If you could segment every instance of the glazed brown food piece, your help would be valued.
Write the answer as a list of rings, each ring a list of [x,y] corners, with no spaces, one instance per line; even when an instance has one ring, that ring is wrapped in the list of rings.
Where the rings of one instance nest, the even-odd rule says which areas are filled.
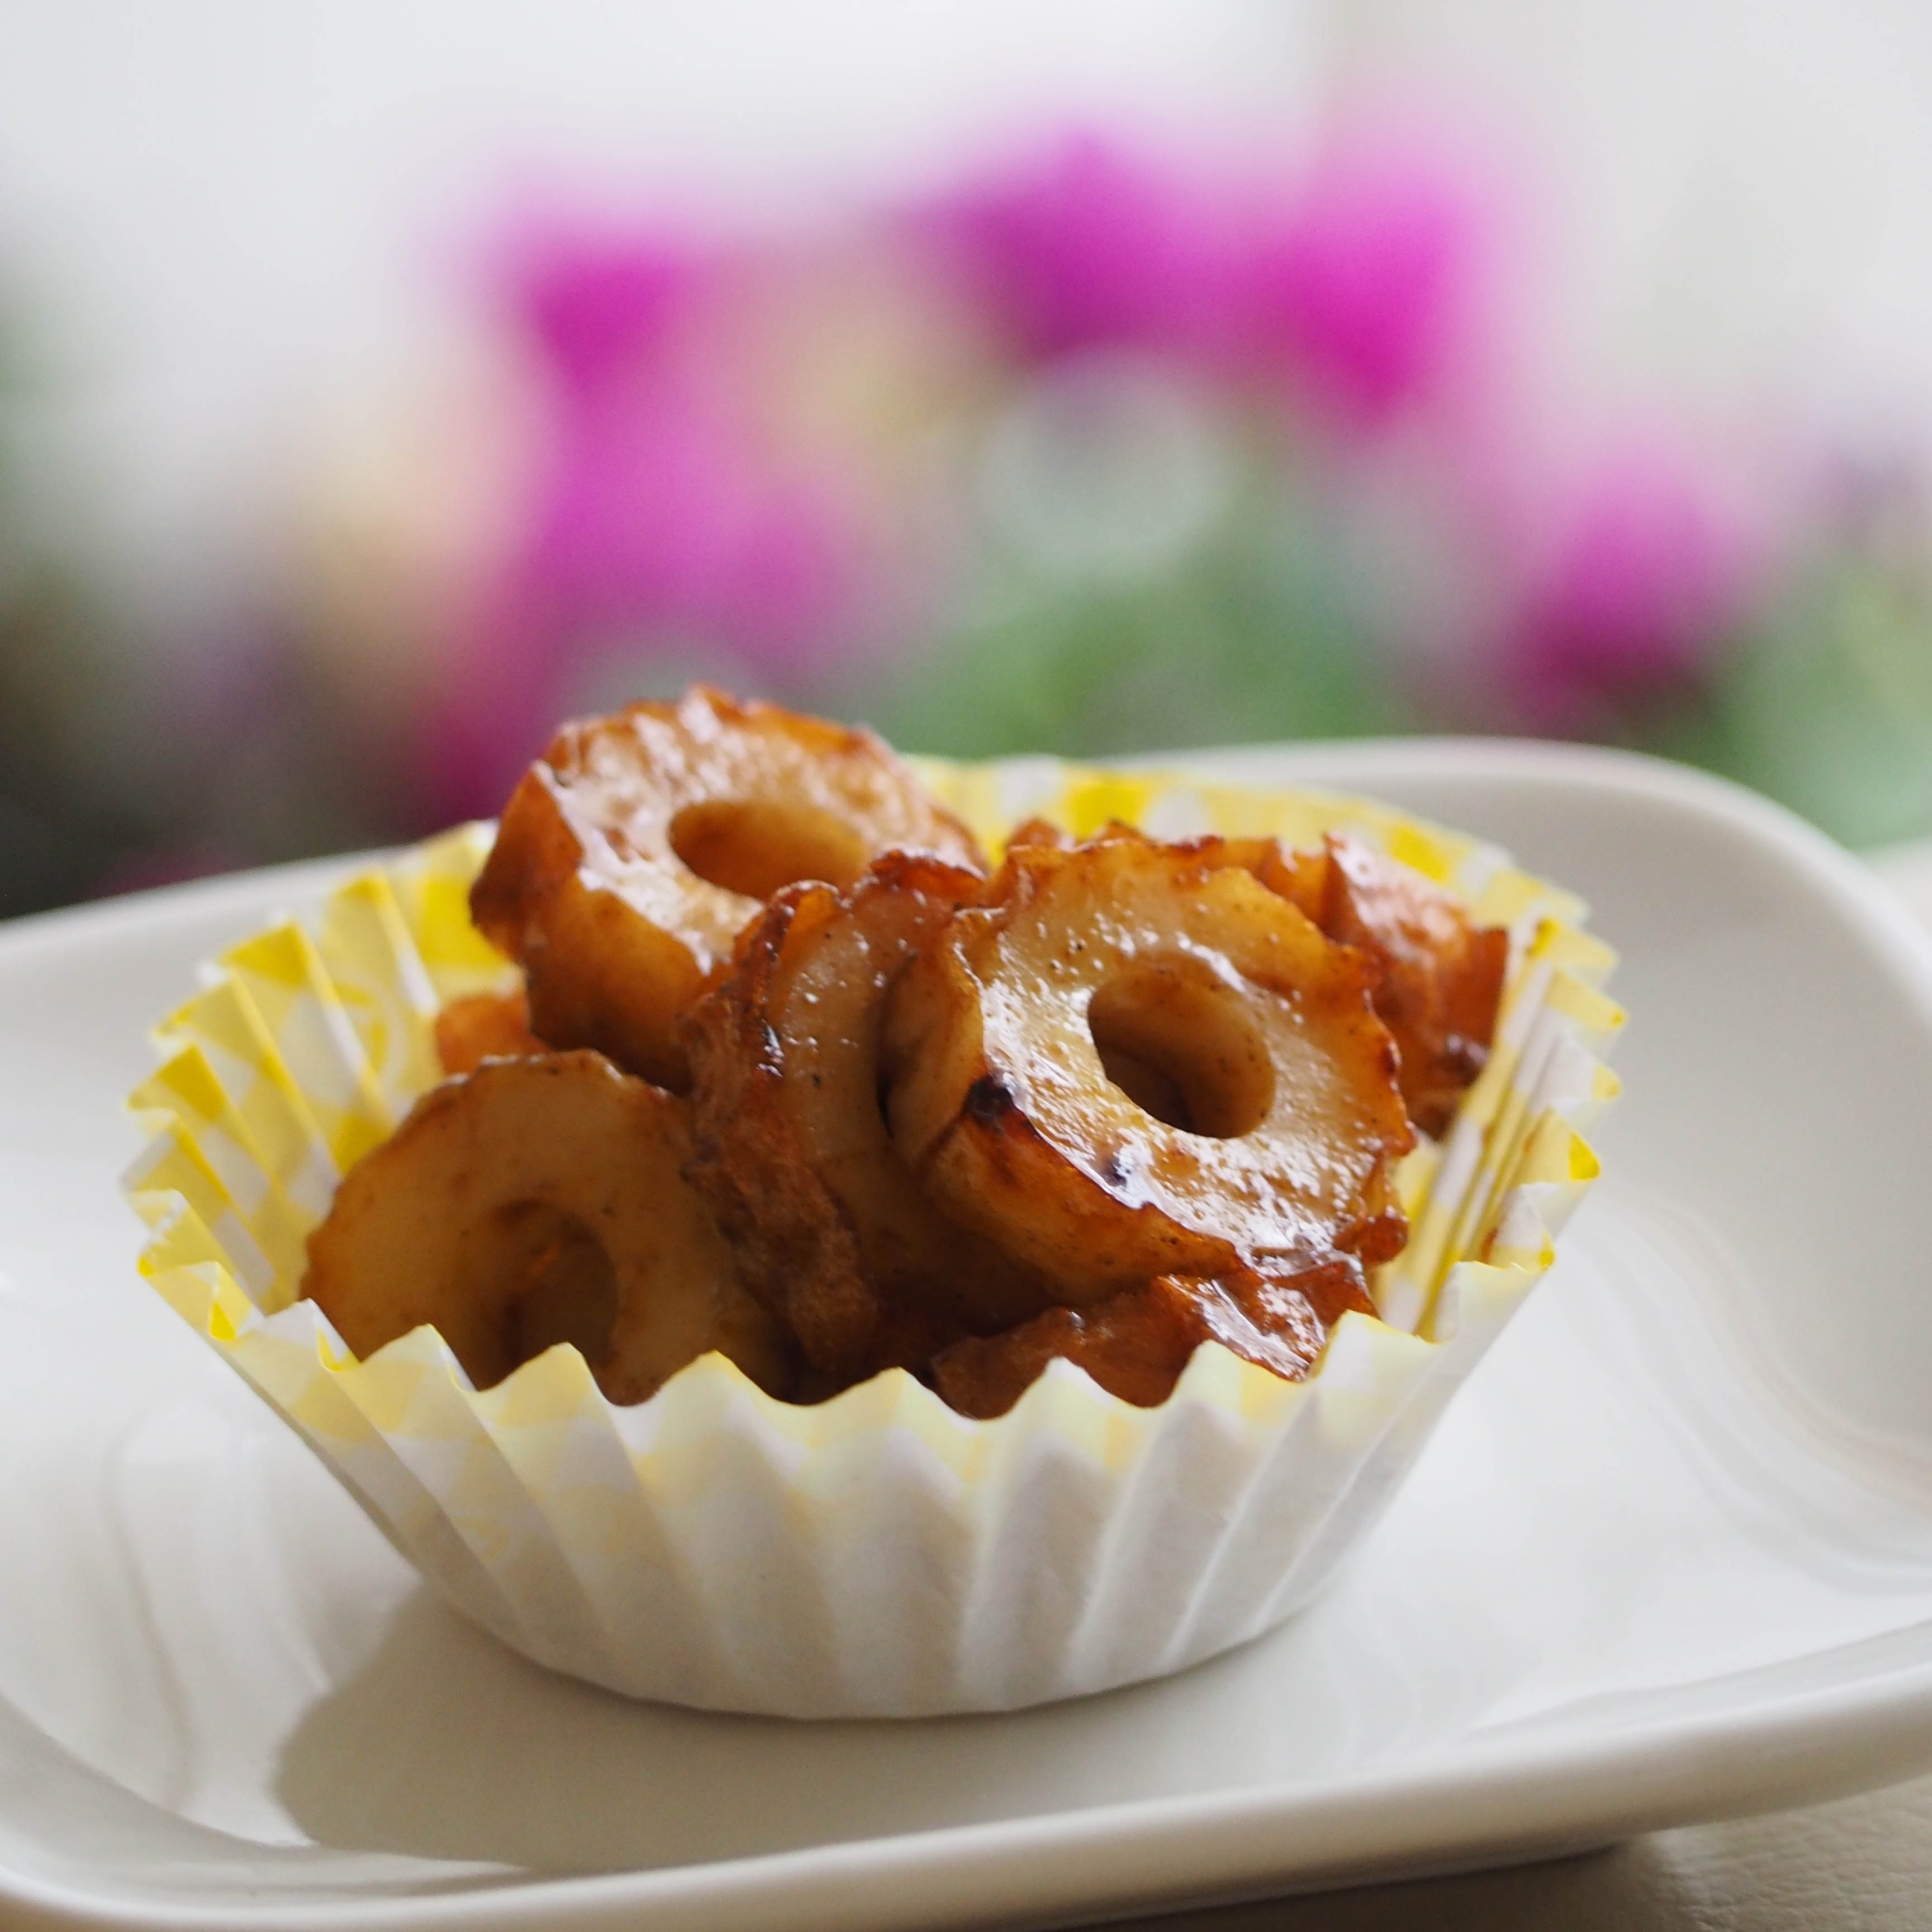
[[[888,853],[844,894],[819,883],[785,887],[740,941],[733,974],[691,1009],[684,1033],[693,1069],[696,1156],[690,1170],[730,1239],[742,1278],[795,1332],[808,1360],[838,1380],[862,1379],[885,1365],[922,1365],[938,1347],[965,1332],[1007,1326],[1045,1305],[1042,1289],[995,1247],[948,1220],[921,1191],[892,1145],[880,1105],[880,1038],[886,995],[905,964],[960,905],[976,901],[986,883],[980,874],[922,855]]]
[[[311,1235],[304,1288],[360,1359],[424,1323],[435,1325],[479,1389],[558,1342],[576,1343],[611,1402],[637,1403],[696,1356],[718,1349],[774,1394],[787,1393],[792,1378],[789,1351],[776,1321],[735,1283],[728,1249],[681,1170],[691,1151],[688,1104],[617,1070],[596,1053],[575,1052],[540,1058],[496,1060],[425,1094],[396,1133],[345,1175],[328,1216]]]
[[[1243,1265],[1287,1275],[1344,1251],[1368,1267],[1393,1257],[1407,1236],[1389,1167],[1414,1141],[1396,1083],[1394,1043],[1368,1005],[1366,963],[1239,867],[1212,865],[1188,849],[1120,837],[1065,850],[1042,843],[1010,852],[985,906],[961,911],[903,975],[890,1001],[885,1044],[893,1138],[923,1185],[957,1219],[978,1228],[1048,1279],[1058,1302],[1082,1307],[1165,1273],[1215,1278]]]
[[[1353,1258],[1340,1257],[1291,1281],[1270,1280],[1245,1268],[1214,1280],[1167,1275],[1082,1310],[1057,1307],[999,1336],[961,1341],[938,1354],[931,1365],[935,1386],[948,1405],[969,1416],[987,1419],[1007,1413],[1055,1356],[1074,1362],[1105,1390],[1143,1407],[1165,1402],[1199,1346],[1210,1339],[1287,1380],[1301,1379],[1318,1358],[1334,1322],[1349,1309],[1374,1314]]]
[[[1463,1096],[1488,1061],[1508,964],[1510,936],[1504,927],[1478,927],[1452,894],[1354,840],[1328,834],[1321,847],[1287,852],[1273,838],[1207,837],[1185,842],[1206,864],[1240,867],[1304,912],[1329,938],[1361,952],[1371,965],[1371,1003],[1396,1040],[1400,1057],[1399,1083],[1412,1122],[1435,1138],[1445,1132]],[[1102,838],[1141,838],[1131,828],[1114,825]]]
[[[1329,936],[1363,952],[1374,965],[1373,1002],[1399,1045],[1401,1090],[1415,1125],[1435,1138],[1445,1132],[1465,1091],[1483,1069],[1492,1040],[1510,951],[1507,929],[1476,927],[1459,901],[1439,887],[1356,842],[1330,835],[1321,853],[1295,855],[1299,873],[1293,895],[1317,899],[1312,916]]]
[[[550,1051],[531,1030],[526,993],[522,986],[503,994],[477,993],[453,999],[438,1013],[433,1030],[438,1056],[445,1075],[456,1076],[472,1072],[485,1059],[526,1057]]]
[[[1006,840],[1006,851],[1044,845],[1058,849],[1070,849],[1077,841],[1065,829],[1042,817],[1033,816],[1016,826]]]
[[[905,766],[874,735],[697,688],[677,703],[646,703],[564,728],[514,792],[470,903],[477,927],[526,968],[534,1030],[558,1047],[594,1046],[630,1070],[679,1092],[690,1084],[677,1021],[729,957],[734,939],[781,886],[808,878],[846,886],[883,850],[922,850],[977,868],[982,857],[967,830],[926,797]]]

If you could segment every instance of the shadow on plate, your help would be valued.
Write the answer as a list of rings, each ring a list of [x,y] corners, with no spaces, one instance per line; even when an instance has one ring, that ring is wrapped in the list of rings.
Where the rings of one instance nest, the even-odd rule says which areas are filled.
[[[1210,1662],[1181,1679],[1030,1714],[902,1723],[807,1723],[708,1715],[634,1702],[556,1677],[510,1653],[421,1590],[407,1601],[364,1672],[313,1710],[284,1749],[279,1794],[302,1829],[329,1847],[557,1874],[691,1863],[1141,1796],[1179,1781],[1182,1766],[1158,1748],[1185,1734],[1215,1731],[1210,1712],[1240,1673]],[[1670,1848],[1679,1833],[1534,1866],[1295,1897],[1140,1921],[1183,1932],[1387,1932],[1420,1923],[1509,1928],[1692,1926],[1683,1861]],[[1127,1759],[1094,1748],[1095,1725],[1137,1747]]]
[[[276,1792],[298,1824],[320,1844],[444,1860],[483,1860],[548,1874],[662,1867],[1252,1782],[1266,1767],[1225,1747],[1253,1690],[1238,1651],[1179,1677],[1074,1703],[988,1718],[825,1722],[724,1716],[637,1702],[555,1675],[520,1658],[450,1611],[425,1587],[408,1597],[362,1671],[311,1708],[283,1749]]]

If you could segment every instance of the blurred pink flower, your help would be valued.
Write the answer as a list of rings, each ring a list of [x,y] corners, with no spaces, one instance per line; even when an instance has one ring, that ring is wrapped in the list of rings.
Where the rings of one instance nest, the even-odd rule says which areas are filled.
[[[755,658],[787,659],[834,626],[850,594],[857,558],[848,490],[833,467],[764,446],[744,396],[753,372],[718,366],[731,355],[711,325],[714,312],[733,299],[735,264],[647,242],[600,243],[564,235],[529,259],[511,298],[554,381],[552,457],[538,489],[519,590],[528,612],[566,630],[655,629],[724,643]]]
[[[1599,462],[1557,512],[1520,609],[1509,650],[1527,715],[1540,729],[1587,730],[1622,702],[1680,687],[1706,669],[1748,607],[1757,586],[1757,550],[1734,509],[1709,477],[1680,454],[1657,446],[1625,448]]]
[[[1451,372],[1476,317],[1486,213],[1472,187],[1443,158],[1419,150],[1359,148],[1340,150],[1321,159],[1253,250],[1248,270],[1248,330],[1260,359],[1300,369],[1313,388],[1356,422],[1373,423],[1430,395]]]
[[[806,653],[835,623],[852,595],[855,539],[836,477],[765,462],[748,440],[671,383],[645,384],[606,412],[582,413],[559,423],[557,448],[538,504],[521,586],[525,612],[567,646],[570,634],[662,633],[691,640],[710,640],[779,667]]]
[[[560,384],[585,406],[595,408],[612,387],[622,388],[646,352],[662,345],[678,315],[703,288],[710,265],[690,248],[654,239],[603,241],[547,227],[522,233],[506,252],[501,273],[514,313]]]
[[[659,648],[685,661],[714,649],[762,668],[776,685],[856,622],[867,596],[872,532],[861,491],[835,454],[776,448],[756,419],[754,371],[731,365],[738,335],[717,326],[720,311],[750,298],[740,264],[649,239],[610,241],[554,229],[524,237],[509,258],[507,306],[535,354],[546,451],[526,484],[526,539],[480,599],[455,650],[443,715],[435,729],[441,764],[439,804],[446,810],[490,810],[568,701],[574,674],[591,653],[615,647],[642,661]]]
[[[1078,133],[1028,165],[1008,169],[914,214],[912,226],[952,255],[962,273],[966,295],[1010,338],[1022,359],[1044,358],[1097,346],[1127,346],[1214,359],[1223,358],[1239,337],[1243,235],[1228,197],[1093,133]]]
[[[1024,359],[1047,358],[1094,346],[1126,346],[1185,358],[1216,375],[1290,375],[1352,423],[1373,423],[1429,393],[1448,370],[1474,313],[1487,211],[1446,152],[1354,137],[1320,158],[1305,176],[1188,173],[1090,133],[1070,137],[1029,168],[1007,171],[926,211],[915,222],[962,267],[967,297],[999,322]]]

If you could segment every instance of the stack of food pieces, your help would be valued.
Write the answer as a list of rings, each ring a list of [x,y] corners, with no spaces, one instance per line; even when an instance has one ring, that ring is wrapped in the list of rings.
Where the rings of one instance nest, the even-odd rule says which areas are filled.
[[[1440,1135],[1486,1059],[1509,956],[1506,931],[1478,927],[1441,889],[1350,839],[1293,852],[1267,838],[1162,841],[1117,824],[1079,843],[1038,821],[1016,832],[997,866],[872,735],[702,691],[566,727],[517,786],[470,901],[475,924],[523,968],[523,989],[451,1004],[436,1029],[447,1079],[346,1177],[310,1244],[305,1289],[360,1358],[421,1324],[434,1324],[480,1388],[559,1341],[577,1345],[611,1402],[639,1402],[697,1354],[720,1350],[776,1397],[815,1402],[893,1366],[913,1371],[966,1415],[1003,1414],[1056,1355],[1130,1403],[1160,1404],[1204,1340],[1292,1379],[1307,1374],[1344,1311],[1373,1312],[1374,1275],[1406,1241],[1393,1168],[1420,1134]]]

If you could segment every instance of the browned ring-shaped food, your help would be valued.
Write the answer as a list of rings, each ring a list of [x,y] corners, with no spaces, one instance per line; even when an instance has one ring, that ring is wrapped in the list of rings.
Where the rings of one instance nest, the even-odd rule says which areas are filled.
[[[997,1247],[950,1220],[923,1195],[893,1146],[880,1106],[880,1040],[886,996],[908,961],[959,906],[979,898],[983,876],[927,856],[896,852],[884,855],[846,892],[806,883],[781,890],[740,941],[733,972],[687,1015],[697,1155],[691,1170],[733,1244],[742,1279],[791,1327],[810,1361],[839,1381],[861,1378],[887,1365],[917,1366],[959,1334],[1006,1327],[1046,1305],[1042,1288]]]
[[[1369,965],[1371,1002],[1397,1043],[1400,1089],[1413,1123],[1435,1138],[1444,1134],[1463,1094],[1487,1064],[1510,956],[1507,928],[1479,926],[1452,893],[1353,838],[1328,834],[1320,847],[1286,851],[1274,838],[1206,837],[1185,841],[1208,865],[1239,867],[1301,909],[1327,936],[1361,952]],[[1098,835],[1103,838],[1144,839],[1145,834],[1114,824]],[[1034,840],[1052,835],[1030,826]]]
[[[1001,1334],[960,1341],[938,1353],[931,1365],[934,1386],[951,1406],[971,1417],[989,1418],[1007,1413],[1054,1357],[1069,1359],[1110,1393],[1141,1406],[1165,1403],[1199,1346],[1211,1340],[1287,1380],[1302,1379],[1319,1357],[1332,1324],[1349,1309],[1373,1314],[1358,1264],[1350,1256],[1339,1256],[1289,1281],[1274,1281],[1243,1268],[1212,1280],[1167,1275],[1082,1309],[1055,1307]]]
[[[787,1393],[792,1368],[778,1324],[734,1280],[727,1247],[681,1170],[690,1153],[688,1104],[583,1052],[491,1062],[426,1094],[396,1133],[345,1175],[328,1216],[311,1235],[303,1293],[316,1301],[359,1358],[427,1322],[439,1330],[477,1387],[490,1386],[554,1343],[576,1343],[609,1400],[635,1404],[698,1354],[719,1350],[773,1393]]]
[[[890,1002],[886,1039],[893,1138],[922,1182],[954,1217],[978,1228],[1055,1283],[1055,1299],[1078,1307],[1165,1273],[1216,1277],[1245,1265],[1288,1276],[1341,1250],[1373,1266],[1399,1252],[1407,1231],[1395,1200],[1389,1163],[1414,1141],[1396,1085],[1394,1045],[1368,1005],[1366,964],[1242,868],[1212,866],[1185,848],[1113,838],[1065,851],[1044,844],[1012,852],[986,905],[960,912],[903,975]]]
[[[440,1064],[446,1076],[469,1074],[486,1059],[533,1056],[549,1051],[530,1030],[527,997],[522,984],[507,992],[465,994],[450,1001],[438,1012],[434,1024],[434,1039]]]
[[[969,832],[925,795],[908,770],[875,735],[697,688],[676,703],[639,703],[609,717],[567,725],[516,787],[470,901],[477,927],[526,967],[534,1031],[556,1047],[594,1046],[628,1069],[681,1092],[689,1072],[677,1031],[679,1018],[729,956],[733,941],[775,890],[804,878],[847,885],[883,850],[919,849],[975,867],[982,859]]]
[[[1296,854],[1303,879],[1319,892],[1319,907],[1310,914],[1329,936],[1365,953],[1374,969],[1373,1003],[1399,1045],[1401,1089],[1413,1121],[1425,1132],[1439,1138],[1449,1125],[1463,1094],[1488,1063],[1509,957],[1509,934],[1504,927],[1479,927],[1452,895],[1423,876],[1383,858],[1359,842],[1330,835],[1321,855]]]

